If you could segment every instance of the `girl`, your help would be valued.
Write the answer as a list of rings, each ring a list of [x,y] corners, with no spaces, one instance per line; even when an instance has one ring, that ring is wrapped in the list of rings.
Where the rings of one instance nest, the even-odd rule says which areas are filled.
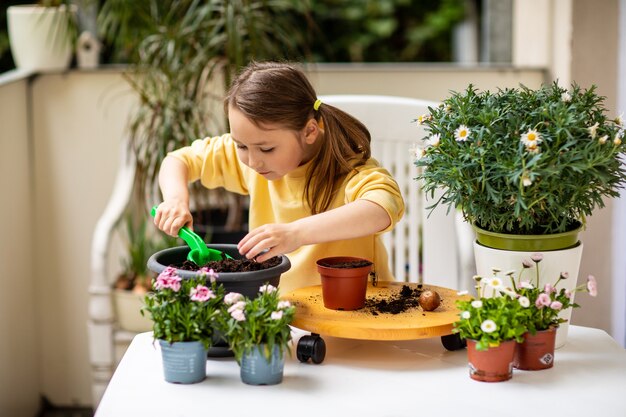
[[[224,103],[232,133],[216,137],[196,140],[191,145],[169,153],[160,167],[159,182],[164,200],[158,207],[154,222],[165,233],[175,236],[183,225],[192,226],[187,183],[198,180],[207,188],[223,187],[230,191],[250,196],[249,232],[238,244],[239,253],[262,262],[281,253],[287,255],[293,267],[281,277],[280,287],[284,293],[297,288],[321,283],[315,264],[317,259],[330,256],[357,256],[372,260],[378,277],[383,280],[392,280],[386,252],[379,234],[392,228],[404,213],[404,203],[396,181],[370,156],[370,135],[365,126],[353,117],[334,107],[321,102],[303,72],[291,64],[266,62],[249,64],[232,84]]]

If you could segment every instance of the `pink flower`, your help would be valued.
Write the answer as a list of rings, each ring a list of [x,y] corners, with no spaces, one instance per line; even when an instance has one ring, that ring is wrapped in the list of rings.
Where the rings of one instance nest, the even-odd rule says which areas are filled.
[[[590,296],[594,297],[597,296],[597,283],[596,279],[593,275],[589,275],[587,281],[587,289],[590,295]]]
[[[291,307],[291,303],[288,301],[279,301],[277,305],[277,308],[283,310],[281,309],[285,309]]]
[[[280,320],[283,316],[283,311],[281,310],[277,311],[275,311],[271,313],[270,318],[273,320]]]
[[[190,292],[190,297],[192,301],[204,302],[210,299],[215,298],[215,294],[207,287],[203,285],[199,285],[195,287],[197,288],[192,288]]]
[[[556,292],[556,288],[554,288],[551,284],[547,283],[544,287],[544,292],[548,294],[550,294],[554,292]]]
[[[571,291],[567,289],[565,289],[564,294],[568,299],[572,300],[574,293]]]
[[[568,279],[569,277],[569,273],[564,271],[565,272],[561,272],[560,277],[562,279]]]
[[[159,290],[169,288],[175,292],[179,291],[181,286],[180,281],[181,283],[182,278],[176,275],[176,271],[173,267],[168,267],[161,272],[157,278],[154,286],[156,290]]]
[[[527,259],[524,259],[522,262],[522,266],[525,268],[531,268],[533,265],[531,261]]]
[[[242,321],[244,321],[246,317],[244,311],[239,309],[236,309],[231,312],[230,313],[232,318],[239,322]]]
[[[277,290],[276,287],[273,286],[269,284],[267,284],[260,287],[259,290],[260,293],[272,293],[276,291]]]
[[[554,310],[560,310],[563,306],[561,302],[557,301],[553,301],[550,305],[550,308]]]
[[[535,262],[537,263],[541,261],[543,258],[543,254],[541,253],[535,253],[531,255],[531,259]]]
[[[545,293],[540,293],[535,303],[536,307],[540,309],[544,307],[545,306],[550,306],[551,302],[550,296],[549,295]]]
[[[209,268],[205,266],[205,267],[200,268],[199,272],[200,272],[206,275],[209,279],[211,283],[214,283],[219,276],[219,274],[215,272],[212,268]]]
[[[239,310],[243,311],[246,303],[243,301],[239,301],[229,307],[227,311],[232,314],[234,311]]]
[[[224,298],[224,303],[228,305],[231,305],[243,299],[243,295],[239,293],[233,292],[229,292],[231,293],[226,294]]]

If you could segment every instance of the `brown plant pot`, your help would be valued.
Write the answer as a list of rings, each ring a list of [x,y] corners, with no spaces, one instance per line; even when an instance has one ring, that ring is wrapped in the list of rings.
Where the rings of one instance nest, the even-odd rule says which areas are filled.
[[[364,258],[352,257],[329,257],[320,259],[316,262],[318,271],[321,277],[322,291],[324,306],[329,309],[340,310],[356,310],[364,307],[368,277],[372,267],[372,262]]]
[[[555,326],[543,331],[537,331],[535,336],[528,332],[524,334],[524,342],[518,344],[515,352],[514,363],[514,368],[522,370],[538,370],[547,369],[553,367],[554,360],[556,333],[558,327]]]
[[[512,376],[513,362],[516,344],[514,340],[501,342],[499,346],[495,347],[491,347],[487,350],[483,351],[476,350],[476,340],[467,339],[467,351],[470,377],[475,380],[485,382],[499,382],[509,380]]]

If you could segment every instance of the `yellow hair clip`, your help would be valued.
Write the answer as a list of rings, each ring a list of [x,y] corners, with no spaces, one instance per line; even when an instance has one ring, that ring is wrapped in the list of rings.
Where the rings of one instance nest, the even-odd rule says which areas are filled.
[[[318,111],[320,106],[322,103],[323,102],[319,99],[317,99],[314,103],[313,107],[315,111]]]

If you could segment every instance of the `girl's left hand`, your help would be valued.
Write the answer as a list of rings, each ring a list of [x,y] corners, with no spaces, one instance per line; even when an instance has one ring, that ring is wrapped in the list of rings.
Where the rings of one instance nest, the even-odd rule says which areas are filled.
[[[258,262],[263,262],[275,256],[291,252],[303,245],[298,232],[292,223],[282,224],[273,223],[261,226],[251,231],[238,243],[238,251],[248,259],[253,259]]]

